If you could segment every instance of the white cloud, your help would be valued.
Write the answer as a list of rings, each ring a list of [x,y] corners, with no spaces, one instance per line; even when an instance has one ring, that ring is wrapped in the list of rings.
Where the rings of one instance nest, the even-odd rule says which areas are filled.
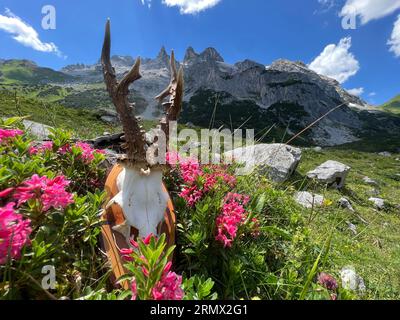
[[[314,14],[325,13],[329,11],[334,7],[336,6],[336,0],[318,0],[318,2],[320,6],[320,8],[314,12]]]
[[[221,0],[162,0],[163,3],[170,7],[175,6],[179,7],[180,9],[181,14],[195,14],[197,13],[213,7],[218,4]]]
[[[373,97],[377,95],[377,93],[375,92],[370,92],[369,95],[369,97]]]
[[[54,53],[61,57],[62,54],[54,43],[50,43],[42,42],[39,38],[37,31],[27,23],[17,16],[12,13],[9,9],[6,8],[5,15],[0,15],[0,29],[12,35],[13,39],[25,46],[33,49],[38,51],[45,52]]]
[[[390,51],[394,53],[396,57],[400,57],[400,14],[394,24],[394,29],[393,29],[391,37],[388,42],[388,45],[390,45]]]
[[[162,0],[162,3],[170,7],[179,7],[181,15],[182,14],[195,14],[215,6],[220,2],[223,0]],[[150,9],[151,6],[151,1],[153,0],[141,0],[142,4],[145,5],[147,4]]]
[[[356,88],[347,90],[347,92],[355,96],[361,96],[364,92],[364,88],[360,87],[361,88]]]
[[[347,0],[339,15],[342,17],[352,15],[358,15],[361,19],[361,23],[365,24],[372,20],[379,19],[393,13],[400,8],[400,0]]]
[[[141,2],[143,5],[147,5],[149,9],[151,8],[152,0],[141,0]]]
[[[351,37],[347,37],[340,40],[339,44],[329,44],[316,59],[309,64],[309,68],[314,71],[320,74],[336,79],[338,82],[343,83],[353,76],[359,71],[360,67],[359,63],[354,56],[349,50],[351,47]]]

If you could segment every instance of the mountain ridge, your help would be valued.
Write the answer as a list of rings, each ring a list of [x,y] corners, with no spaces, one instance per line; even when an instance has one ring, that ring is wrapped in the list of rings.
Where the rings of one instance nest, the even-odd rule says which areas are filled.
[[[217,114],[214,122],[229,128],[233,125],[241,126],[244,121],[248,121],[248,125],[258,131],[262,131],[268,126],[279,127],[279,134],[292,134],[301,129],[339,105],[343,106],[323,119],[309,131],[307,139],[316,145],[335,145],[356,142],[367,130],[389,130],[400,126],[395,119],[391,118],[384,124],[377,120],[377,116],[362,99],[347,92],[336,80],[317,74],[300,61],[278,60],[267,66],[248,59],[231,64],[226,62],[215,48],[209,47],[199,53],[189,46],[182,61],[176,61],[176,65],[184,67],[185,81],[185,92],[182,119],[197,125],[208,126],[209,121],[213,116],[213,110],[216,106],[225,112]],[[84,101],[84,106],[111,110],[113,107],[104,87],[100,60],[91,65],[81,64],[68,65],[55,73],[66,76],[60,86],[71,90],[61,102],[67,105],[77,107]],[[163,109],[153,98],[166,87],[170,81],[169,56],[163,46],[155,58],[143,58],[141,68],[142,78],[133,84],[131,98],[137,104],[136,113],[146,119],[155,119],[161,115]],[[112,55],[111,60],[119,78],[130,69],[134,62],[132,56]],[[56,81],[49,79],[48,84],[57,85]],[[250,116],[254,120],[246,120]]]

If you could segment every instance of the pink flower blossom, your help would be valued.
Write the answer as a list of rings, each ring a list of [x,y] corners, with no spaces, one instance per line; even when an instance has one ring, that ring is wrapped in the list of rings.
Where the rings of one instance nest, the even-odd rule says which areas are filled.
[[[120,253],[122,257],[123,260],[127,262],[131,262],[134,261],[133,257],[131,256],[134,252],[134,250],[130,248],[122,248],[124,249],[120,249]]]
[[[154,238],[155,241],[157,241],[157,237],[153,234],[152,233],[147,236],[147,237],[143,239],[143,243],[146,245],[149,245],[152,238]]]
[[[24,133],[22,130],[14,129],[0,129],[0,143],[4,143],[2,142],[7,141],[10,139],[15,138],[15,137],[23,134]]]
[[[15,259],[19,259],[21,256],[21,251],[24,246],[30,244],[29,236],[31,233],[30,223],[31,223],[29,219],[23,219],[23,216],[15,212],[14,209],[15,203],[8,203],[4,208],[0,208],[0,264],[6,264],[9,258]]]
[[[326,273],[323,272],[319,274],[318,279],[318,283],[322,286],[331,291],[335,291],[338,289],[338,285],[336,279],[332,276]]]
[[[14,190],[14,188],[8,188],[0,192],[0,198],[5,198],[9,196]]]
[[[31,146],[29,149],[29,153],[30,155],[34,155],[39,153],[43,153],[47,151],[52,151],[53,147],[53,143],[52,141],[48,141],[46,142],[45,142],[39,146]]]
[[[42,212],[46,212],[52,207],[56,209],[64,208],[73,202],[73,196],[64,189],[69,185],[70,181],[66,180],[64,176],[59,176],[53,179],[50,179],[45,176],[41,177],[36,174],[32,176],[32,178],[24,182],[22,186],[17,188],[17,191],[14,197],[18,200],[18,207],[30,200],[33,199],[39,200],[42,206]]]
[[[194,183],[199,176],[202,175],[202,171],[199,164],[196,160],[188,158],[188,159],[181,160],[180,164],[180,168],[182,175],[183,179],[185,183],[190,184]]]
[[[89,163],[93,161],[94,159],[94,154],[97,153],[104,154],[105,152],[106,151],[95,149],[93,149],[89,144],[82,142],[77,142],[75,145],[76,148],[80,149],[82,156],[83,161]]]
[[[217,217],[216,221],[217,231],[216,240],[222,243],[225,248],[228,247],[229,249],[232,245],[234,240],[237,236],[239,226],[245,222],[247,214],[244,207],[249,201],[249,197],[248,196],[232,193],[227,193],[229,194],[225,197],[221,215]]]
[[[170,151],[166,153],[166,163],[172,166],[176,166],[181,159],[182,159],[178,152],[174,152]]]
[[[136,300],[137,298],[137,285],[136,280],[137,279],[133,278],[131,284],[131,288],[132,296],[131,300]]]
[[[184,291],[181,287],[182,283],[182,277],[173,272],[164,273],[160,281],[153,287],[152,291],[152,295],[154,300],[182,300],[184,295]]]
[[[72,151],[70,145],[68,144],[61,146],[58,151],[60,154],[64,155],[71,152]]]
[[[193,186],[191,187],[185,187],[179,195],[181,197],[185,200],[190,207],[192,207],[202,198],[203,194],[204,193],[200,190],[199,190],[197,186]]]

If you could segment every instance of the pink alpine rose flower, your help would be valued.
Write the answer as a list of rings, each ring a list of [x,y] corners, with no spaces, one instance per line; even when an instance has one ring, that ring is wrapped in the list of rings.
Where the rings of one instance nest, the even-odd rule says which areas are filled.
[[[32,231],[30,225],[31,221],[28,219],[23,219],[23,216],[15,212],[14,208],[15,204],[13,203],[9,203],[4,207],[0,209],[0,264],[6,264],[9,258],[17,260],[21,257],[21,251],[24,246],[30,244],[30,240],[29,237]]]
[[[51,141],[47,141],[42,144],[38,146],[31,146],[29,149],[29,154],[32,155],[33,155],[46,152],[47,151],[52,151],[53,149],[53,142]]]
[[[0,199],[3,198],[5,198],[9,196],[14,190],[14,188],[8,188],[2,191],[0,191]]]
[[[67,192],[65,189],[70,183],[64,176],[59,176],[53,179],[50,179],[45,176],[41,177],[36,174],[34,174],[31,179],[24,182],[22,186],[17,188],[17,191],[14,197],[18,202],[18,207],[30,200],[33,199],[39,200],[42,206],[42,212],[47,212],[50,208],[59,209],[63,209],[73,202],[73,195]]]
[[[10,139],[14,138],[17,136],[23,135],[24,132],[22,130],[16,129],[0,129],[0,144],[9,140]]]
[[[233,241],[237,237],[237,233],[239,226],[245,222],[247,215],[246,211],[243,207],[249,202],[250,198],[248,196],[232,193],[230,193],[225,197],[221,215],[217,217],[216,221],[217,231],[216,240],[223,244],[224,248],[228,248],[232,247]]]
[[[131,288],[132,296],[131,300],[136,300],[137,298],[137,285],[136,280],[137,279],[133,278],[131,284]]]
[[[89,144],[82,142],[77,142],[75,145],[76,148],[80,149],[80,150],[82,154],[82,158],[84,162],[89,163],[93,161],[94,159],[94,154],[97,153],[101,154],[105,154],[105,151],[92,148]]]
[[[182,300],[184,296],[184,292],[181,287],[182,283],[182,277],[173,272],[164,273],[160,281],[156,284],[152,290],[152,295],[154,300]]]

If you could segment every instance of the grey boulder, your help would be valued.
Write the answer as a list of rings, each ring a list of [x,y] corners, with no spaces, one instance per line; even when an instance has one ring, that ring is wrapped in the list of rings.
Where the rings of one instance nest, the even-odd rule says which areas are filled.
[[[376,198],[372,197],[373,198],[369,198],[369,201],[373,203],[375,208],[379,210],[381,210],[385,209],[385,202],[384,200],[380,198]]]
[[[44,124],[28,120],[23,120],[23,124],[25,128],[25,130],[34,136],[41,140],[45,140],[49,139],[49,135],[51,134],[50,129],[52,129],[52,127],[45,125]]]
[[[354,210],[349,200],[348,199],[344,197],[339,200],[339,205],[343,208],[347,209],[353,212],[354,212]]]
[[[378,186],[378,182],[366,176],[363,178],[363,182],[370,185]]]
[[[363,293],[365,292],[366,288],[363,278],[358,275],[353,267],[349,266],[351,267],[346,267],[341,270],[341,273],[342,287],[347,290],[356,291]]]
[[[319,166],[315,169],[307,173],[308,178],[317,180],[318,182],[326,184],[330,187],[334,187],[339,189],[343,187],[345,183],[346,178],[351,168],[346,165],[336,161],[329,160]]]
[[[300,149],[284,144],[258,144],[256,145],[250,146],[229,151],[224,154],[226,160],[232,160],[245,165],[242,172],[244,174],[249,174],[255,170],[259,173],[268,176],[273,181],[279,183],[286,181],[295,171],[301,159],[302,153]]]
[[[295,195],[295,199],[297,203],[298,203],[304,207],[310,209],[315,207],[322,206],[324,201],[324,197],[322,195],[314,194],[304,191],[300,191],[302,192],[297,192]]]

